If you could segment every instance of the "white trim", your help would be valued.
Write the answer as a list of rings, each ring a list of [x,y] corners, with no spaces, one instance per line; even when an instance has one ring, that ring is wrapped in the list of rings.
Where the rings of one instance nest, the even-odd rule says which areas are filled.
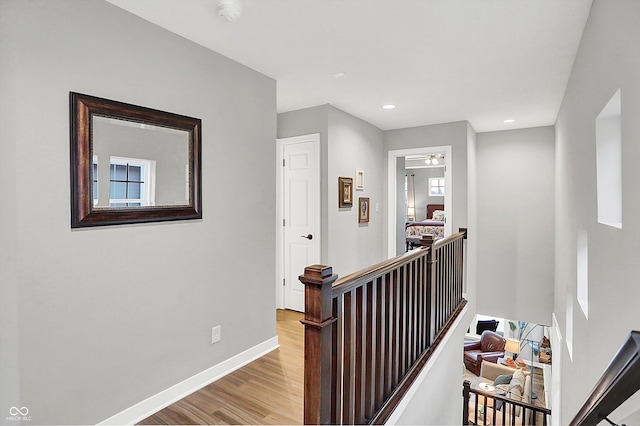
[[[445,235],[451,235],[452,231],[453,216],[452,195],[452,146],[435,146],[433,147],[426,147],[396,150],[388,150],[388,196],[387,200],[388,238],[388,257],[392,258],[396,256],[396,210],[398,205],[397,201],[396,186],[397,158],[409,155],[421,154],[433,152],[445,153],[445,194],[444,198],[446,223],[445,224]]]
[[[134,203],[139,202],[143,206],[155,206],[155,191],[156,169],[156,160],[151,160],[128,157],[110,156],[110,165],[127,165],[142,166],[144,171],[144,197],[141,199],[109,199],[110,206],[117,203]],[[110,191],[110,187],[108,185],[106,190]]]
[[[451,338],[451,333],[446,333],[443,339],[433,352],[428,360],[411,386],[395,408],[391,415],[385,423],[385,425],[395,425],[398,421],[413,398],[419,387],[421,386],[430,370],[434,367],[435,362],[439,359],[441,353]],[[461,323],[466,314],[468,305],[466,305],[455,320],[450,329],[451,331],[456,330]]]
[[[563,337],[557,319],[555,312],[552,315],[551,340],[552,354],[553,358],[551,368],[551,384],[549,387],[545,381],[545,398],[547,398],[549,392],[551,395],[550,399],[546,399],[548,407],[552,409],[551,422],[551,426],[560,426],[561,415],[560,411],[561,405],[562,357],[563,351],[562,343]],[[545,370],[544,375],[546,380],[547,371]]]
[[[144,400],[102,421],[97,425],[126,425],[135,424],[164,408],[211,383],[278,348],[278,336],[274,337],[226,360]]]
[[[277,152],[276,171],[276,207],[276,275],[275,279],[276,291],[276,308],[285,309],[283,280],[285,275],[284,268],[284,229],[283,225],[284,213],[284,193],[283,195],[284,183],[283,163],[284,157],[284,145],[306,142],[313,142],[314,146],[316,181],[316,210],[314,214],[314,224],[316,231],[317,238],[314,238],[316,253],[319,263],[321,258],[321,189],[320,133],[312,134],[276,139]]]

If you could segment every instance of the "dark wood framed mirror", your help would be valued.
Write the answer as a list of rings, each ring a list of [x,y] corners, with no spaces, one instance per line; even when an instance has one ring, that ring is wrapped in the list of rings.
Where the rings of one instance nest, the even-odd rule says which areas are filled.
[[[194,118],[92,96],[70,92],[71,174],[71,227],[75,228],[110,225],[194,219],[202,219],[201,194],[201,120]]]

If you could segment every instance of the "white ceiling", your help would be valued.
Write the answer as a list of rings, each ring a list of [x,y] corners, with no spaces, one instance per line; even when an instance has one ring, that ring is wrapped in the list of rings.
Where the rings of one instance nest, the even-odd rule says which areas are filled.
[[[329,103],[384,130],[455,121],[468,120],[478,132],[548,125],[554,124],[591,5],[591,0],[241,0],[242,14],[236,22],[228,22],[217,16],[216,0],[106,0],[111,3],[277,80],[277,110],[283,112]],[[383,110],[381,106],[388,103],[398,104],[395,110]],[[337,79],[331,75],[344,72],[347,76]],[[503,119],[518,120],[505,126]]]

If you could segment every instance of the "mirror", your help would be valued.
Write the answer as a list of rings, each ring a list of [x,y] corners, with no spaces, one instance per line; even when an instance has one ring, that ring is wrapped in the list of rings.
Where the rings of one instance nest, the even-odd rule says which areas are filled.
[[[71,116],[71,189],[72,207],[71,228],[132,223],[193,219],[202,218],[201,199],[201,120],[180,115],[71,92],[70,96]]]

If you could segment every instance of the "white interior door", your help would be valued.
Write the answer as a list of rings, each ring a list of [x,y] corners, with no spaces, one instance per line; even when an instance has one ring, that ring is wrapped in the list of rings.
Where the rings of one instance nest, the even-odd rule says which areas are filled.
[[[304,312],[304,287],[297,277],[303,273],[306,266],[320,263],[320,221],[319,134],[306,136],[282,139],[278,141],[282,167],[281,180],[282,207],[281,218],[282,227],[281,238],[283,244],[281,260],[282,276],[281,307]]]

